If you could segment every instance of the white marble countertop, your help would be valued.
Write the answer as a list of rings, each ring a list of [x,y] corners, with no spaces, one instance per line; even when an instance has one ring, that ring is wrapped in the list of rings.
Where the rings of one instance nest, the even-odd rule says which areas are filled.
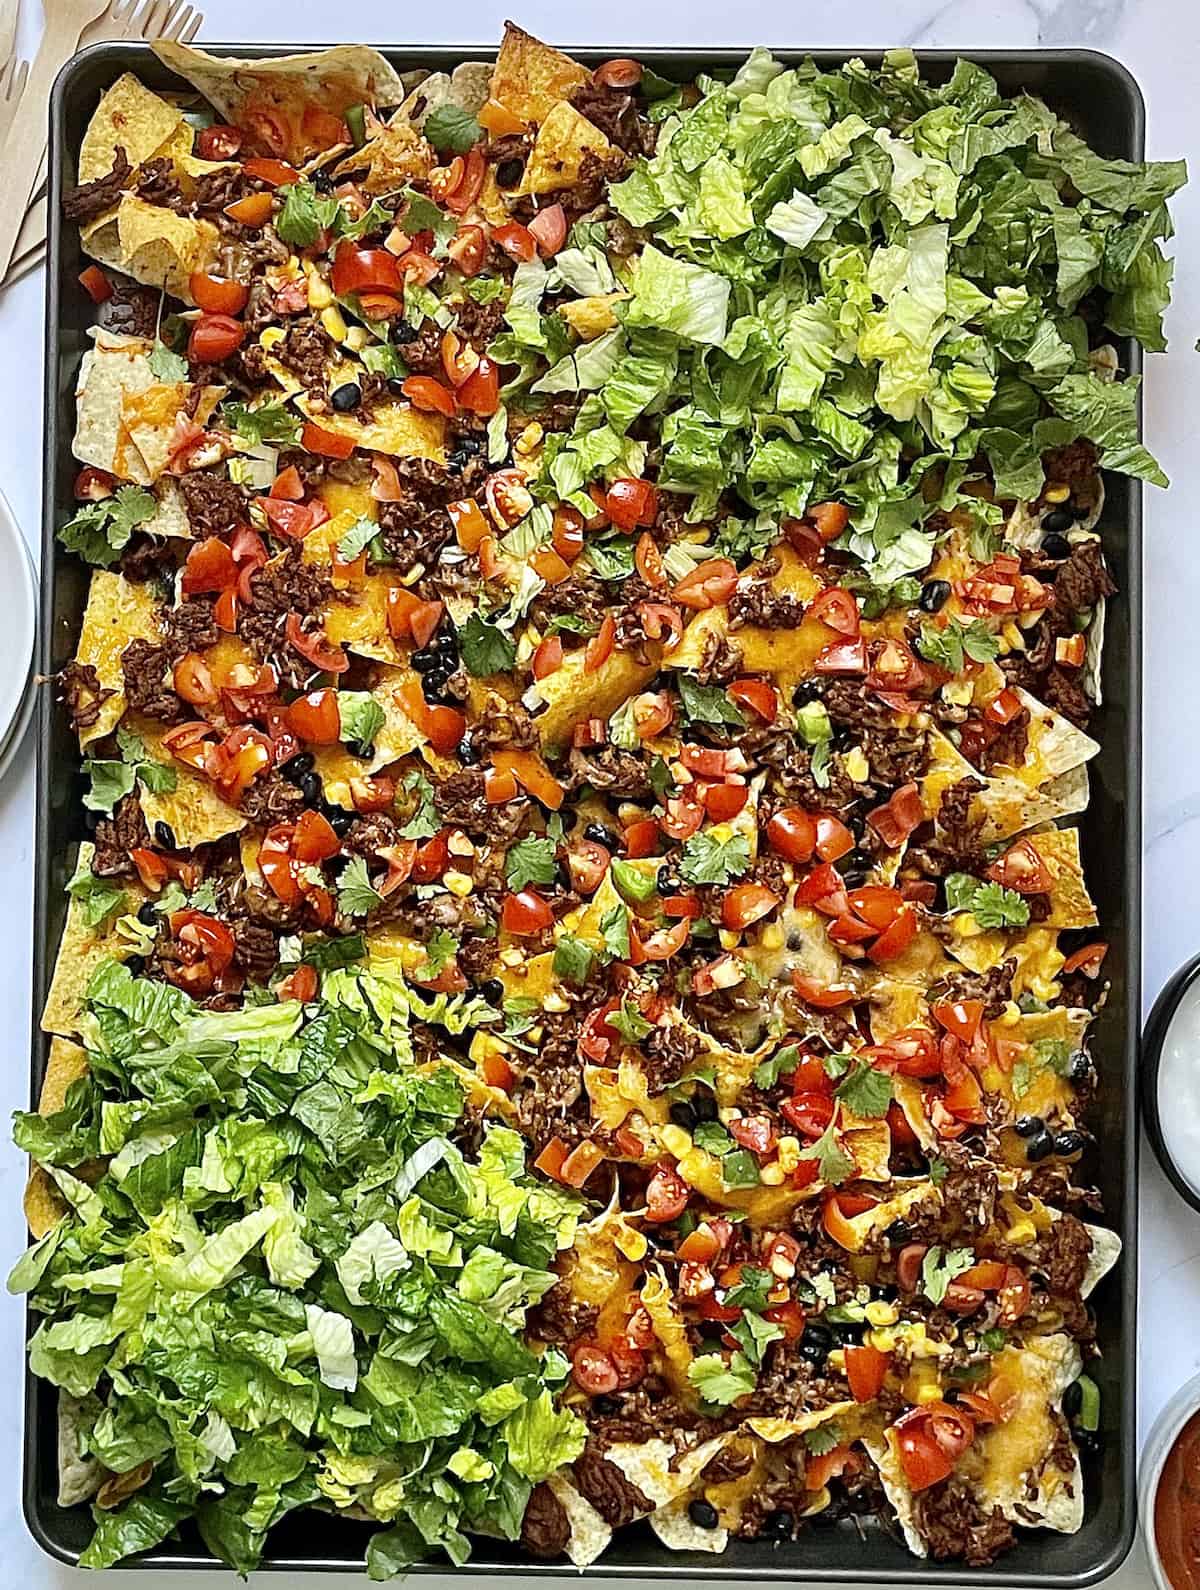
[[[1200,7],[1191,0],[859,0],[855,6],[744,0],[735,8],[709,0],[609,0],[601,6],[565,8],[554,0],[507,6],[526,28],[556,42],[642,44],[822,46],[992,48],[1084,45],[1114,54],[1134,72],[1148,104],[1147,153],[1153,157],[1191,156],[1194,182],[1173,204],[1177,229],[1175,302],[1168,321],[1170,352],[1149,358],[1145,388],[1145,437],[1174,482],[1168,494],[1147,488],[1145,508],[1145,986],[1147,1007],[1169,974],[1200,947],[1200,691],[1197,687],[1195,617],[1200,608],[1200,563],[1194,538],[1200,479],[1195,415],[1200,408],[1200,363],[1194,349],[1200,330],[1200,103],[1194,71],[1200,56]],[[1175,1197],[1146,1147],[1141,1176],[1140,1430],[1144,1432],[1172,1391],[1200,1367],[1200,1220]],[[493,40],[505,12],[475,0],[408,16],[398,34],[399,9],[383,0],[344,0],[335,9],[281,0],[197,0],[208,17],[199,42],[278,39],[443,42]],[[11,1038],[0,1081],[0,1123],[26,1104],[34,793],[32,738],[0,790],[0,899],[6,931],[0,935],[0,1017]],[[0,425],[0,484],[37,552],[40,493],[43,274],[38,272],[0,298],[0,376],[5,394]],[[0,1556],[3,1584],[33,1590],[82,1586],[86,1576],[44,1558],[29,1536],[20,1513],[22,1316],[20,1305],[7,1300],[0,1317]],[[0,1148],[0,1270],[25,1241],[19,1203],[26,1165],[7,1141],[6,1123]],[[1109,1583],[1117,1590],[1149,1590],[1150,1576],[1140,1545]],[[36,0],[24,0],[21,40],[29,54],[41,23]],[[294,1576],[293,1590],[331,1590],[350,1578]],[[141,1575],[116,1571],[104,1581],[117,1590],[147,1585]],[[212,1581],[173,1574],[156,1582],[166,1590]]]

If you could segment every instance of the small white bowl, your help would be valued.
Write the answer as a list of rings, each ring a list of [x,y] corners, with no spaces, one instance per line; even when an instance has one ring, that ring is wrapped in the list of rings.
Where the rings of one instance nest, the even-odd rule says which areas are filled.
[[[1157,1590],[1175,1590],[1163,1569],[1155,1537],[1155,1502],[1159,1481],[1167,1458],[1176,1439],[1189,1420],[1200,1408],[1200,1374],[1196,1374],[1180,1388],[1161,1411],[1150,1432],[1144,1448],[1139,1469],[1138,1506],[1145,1546]]]
[[[7,500],[0,492],[0,749],[8,751],[10,731],[22,730],[21,717],[28,723],[29,703],[36,693],[32,675],[37,622],[37,584],[29,551]]]

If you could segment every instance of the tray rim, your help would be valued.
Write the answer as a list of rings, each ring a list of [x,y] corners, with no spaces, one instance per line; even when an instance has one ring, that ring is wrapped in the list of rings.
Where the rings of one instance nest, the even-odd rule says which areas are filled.
[[[1122,1092],[1126,1105],[1122,1138],[1121,1276],[1125,1330],[1118,1349],[1122,1388],[1119,1479],[1120,1530],[1104,1553],[1075,1573],[1006,1568],[1017,1551],[982,1569],[912,1557],[910,1566],[874,1570],[877,1583],[921,1586],[983,1584],[1021,1590],[1055,1590],[1098,1583],[1116,1571],[1129,1553],[1136,1534],[1139,1082],[1142,920],[1142,584],[1144,487],[1131,477],[1125,518],[1128,547],[1122,596],[1129,628],[1124,746],[1122,894],[1125,951]],[[62,224],[61,205],[64,100],[77,74],[97,61],[113,61],[114,76],[156,56],[145,40],[101,42],[78,52],[58,73],[49,99],[49,208],[43,388],[41,599],[37,643],[40,673],[52,673],[55,584],[64,555],[55,540],[54,487],[56,477]],[[475,1557],[458,1570],[438,1561],[415,1564],[408,1573],[590,1578],[696,1579],[710,1582],[849,1583],[863,1579],[863,1570],[805,1564],[735,1566],[718,1557],[697,1564],[693,1554],[676,1564],[596,1563],[586,1570],[536,1560],[490,1563]],[[1090,67],[1124,100],[1129,123],[1123,158],[1144,158],[1146,105],[1139,81],[1123,61],[1094,48],[963,49],[915,49],[919,63],[941,67],[963,58],[986,67]],[[48,822],[55,704],[52,691],[42,690],[37,709],[37,794],[30,1070],[30,1103],[37,1100],[46,1043],[39,1021],[50,949],[46,932],[50,889]],[[51,1559],[76,1567],[79,1555],[52,1538],[42,1515],[34,1460],[38,1394],[48,1389],[31,1374],[26,1361],[22,1453],[22,1513],[33,1540]],[[640,59],[666,66],[683,58],[721,68],[741,64],[750,45],[633,45],[557,45],[587,64],[599,64],[621,50],[635,50]],[[491,60],[494,44],[376,44],[382,55],[435,70],[470,59]],[[876,65],[890,47],[771,45],[772,53],[789,63],[806,58],[834,66],[856,58]],[[263,1559],[258,1571],[364,1572],[362,1557],[295,1555]],[[205,42],[198,48],[235,58],[273,57],[329,48],[327,43]],[[219,1570],[211,1555],[194,1551],[169,1555],[156,1548],[123,1564],[127,1569]],[[1125,372],[1142,376],[1142,349],[1129,343]],[[1142,393],[1136,405],[1141,433]],[[27,1332],[35,1318],[26,1307]]]

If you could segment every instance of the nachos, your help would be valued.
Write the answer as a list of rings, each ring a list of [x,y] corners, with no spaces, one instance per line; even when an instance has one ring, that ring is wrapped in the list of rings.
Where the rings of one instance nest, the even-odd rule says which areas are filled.
[[[1085,878],[1088,765],[1096,753],[1103,611],[1120,596],[1104,560],[1102,466],[1162,482],[1136,433],[1136,382],[1120,379],[1109,333],[1161,347],[1168,199],[1183,168],[1102,160],[1036,99],[1009,100],[970,62],[933,87],[907,51],[827,72],[755,51],[731,81],[667,82],[628,58],[592,70],[509,24],[496,61],[404,75],[365,47],[254,62],[162,45],[174,92],[121,76],[97,105],[64,206],[82,234],[97,322],[77,374],[77,507],[59,537],[94,570],[75,655],[57,685],[83,754],[82,833],[44,1025],[50,1056],[39,1110],[18,1117],[33,1245],[12,1276],[39,1316],[30,1364],[60,1390],[63,1505],[93,1503],[92,1567],[156,1546],[192,1518],[212,1553],[248,1572],[285,1514],[307,1506],[373,1524],[366,1563],[378,1579],[438,1553],[461,1565],[479,1534],[584,1567],[639,1519],[671,1550],[711,1554],[876,1509],[918,1555],[988,1563],[1027,1529],[1077,1530],[1101,1421],[1089,1296],[1120,1250],[1093,1210],[1089,1030],[1104,1000],[1106,942]]]

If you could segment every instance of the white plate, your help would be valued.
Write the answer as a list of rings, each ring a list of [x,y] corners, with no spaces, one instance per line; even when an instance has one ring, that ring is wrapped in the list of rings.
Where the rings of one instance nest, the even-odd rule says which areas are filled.
[[[7,501],[0,492],[0,611],[0,775],[7,764],[11,745],[15,743],[23,712],[26,723],[37,691],[32,678],[33,656],[36,631],[37,589],[30,554]]]

